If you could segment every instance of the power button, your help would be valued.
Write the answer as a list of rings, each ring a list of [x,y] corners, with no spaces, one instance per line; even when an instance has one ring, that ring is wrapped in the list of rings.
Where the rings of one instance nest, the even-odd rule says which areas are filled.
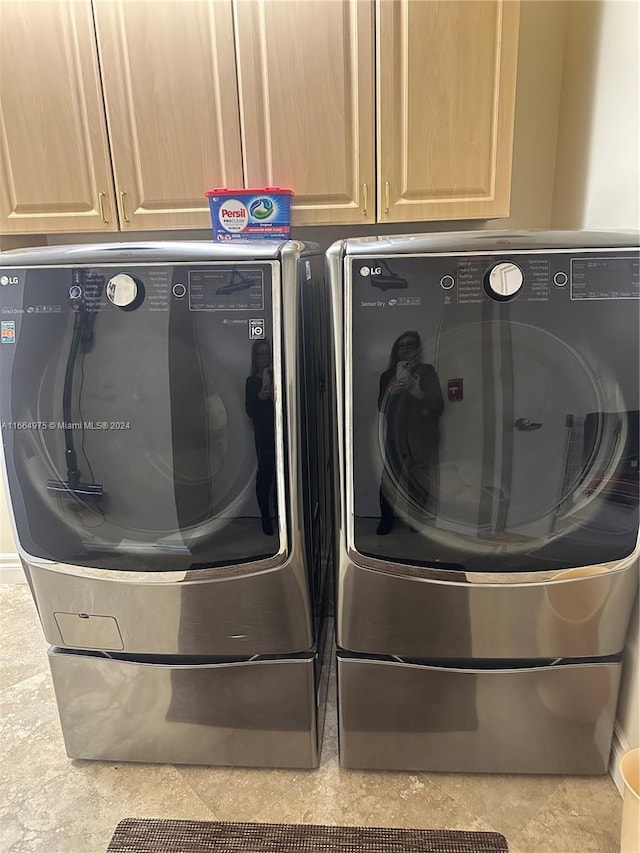
[[[174,285],[172,289],[173,295],[177,298],[181,298],[185,296],[186,292],[186,288],[183,284],[179,283]]]
[[[558,271],[560,272],[555,273],[554,278],[553,277],[554,282],[557,286],[562,287],[566,285],[568,280],[568,277],[566,273],[562,271]]]

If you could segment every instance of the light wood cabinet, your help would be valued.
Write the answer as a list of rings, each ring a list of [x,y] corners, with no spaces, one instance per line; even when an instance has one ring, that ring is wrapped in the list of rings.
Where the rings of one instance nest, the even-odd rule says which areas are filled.
[[[0,0],[0,233],[23,233],[210,228],[206,190],[217,186],[240,187],[284,186],[293,189],[293,225],[491,218],[508,215],[520,0],[92,0]]]
[[[235,0],[236,32],[246,187],[275,186],[293,188],[292,219],[294,225],[325,223],[341,224],[375,222],[373,17],[374,3],[360,0]]]
[[[1,1],[0,9],[0,233],[48,233],[64,231],[115,231],[118,227],[113,197],[113,187],[90,0],[76,0],[72,3]]]
[[[377,0],[378,189],[378,221],[415,221],[506,216],[509,212],[519,13],[518,0]]]
[[[243,187],[243,179],[231,0],[185,0],[181,2],[159,2],[155,0],[94,0],[96,23],[121,230],[211,227],[205,190],[218,186]]]

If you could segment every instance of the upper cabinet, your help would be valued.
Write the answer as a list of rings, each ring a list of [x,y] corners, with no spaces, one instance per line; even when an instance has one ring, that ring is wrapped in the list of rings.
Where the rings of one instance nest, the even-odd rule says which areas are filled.
[[[113,193],[112,177],[90,0],[78,0],[74,3],[1,1],[0,12],[0,233],[111,231],[118,229]]]
[[[278,0],[235,0],[236,33],[246,186],[253,187],[280,185],[295,190],[291,214],[294,224],[375,222],[373,3],[356,0]]]
[[[377,84],[378,104],[378,221],[413,221],[508,216],[509,210],[519,15],[519,3],[509,0],[378,0]]]
[[[187,3],[150,0],[93,0],[121,230],[143,230],[169,228],[203,228],[211,225],[205,191],[215,186],[243,186],[243,177],[238,108],[232,8],[230,0],[191,0]]]
[[[292,225],[491,218],[509,215],[509,204],[519,17],[519,0],[174,0],[0,0],[0,233],[210,228],[206,189],[277,186],[293,189]]]

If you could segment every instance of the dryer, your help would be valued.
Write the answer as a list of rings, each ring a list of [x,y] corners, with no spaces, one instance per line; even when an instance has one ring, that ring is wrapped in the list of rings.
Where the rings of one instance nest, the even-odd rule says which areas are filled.
[[[229,245],[180,242],[70,246],[16,251],[0,257],[2,340],[0,347],[0,400],[6,480],[20,555],[50,648],[49,658],[66,747],[70,757],[128,761],[311,767],[318,763],[322,719],[321,662],[325,639],[325,581],[331,569],[331,485],[316,474],[330,448],[315,409],[323,407],[325,367],[306,320],[311,304],[324,305],[324,257],[316,245],[262,241]]]
[[[476,232],[346,240],[329,249],[336,349],[339,436],[337,615],[340,755],[343,766],[374,769],[562,773],[603,773],[608,765],[624,642],[637,588],[639,508],[638,437],[639,255],[637,234]]]

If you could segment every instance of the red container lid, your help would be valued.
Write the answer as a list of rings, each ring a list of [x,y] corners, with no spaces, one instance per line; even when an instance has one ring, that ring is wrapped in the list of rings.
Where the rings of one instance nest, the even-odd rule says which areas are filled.
[[[253,195],[263,193],[274,193],[294,195],[293,191],[289,189],[277,187],[263,187],[265,188],[245,189],[215,188],[205,193],[207,197],[220,195],[221,194],[244,195]]]

